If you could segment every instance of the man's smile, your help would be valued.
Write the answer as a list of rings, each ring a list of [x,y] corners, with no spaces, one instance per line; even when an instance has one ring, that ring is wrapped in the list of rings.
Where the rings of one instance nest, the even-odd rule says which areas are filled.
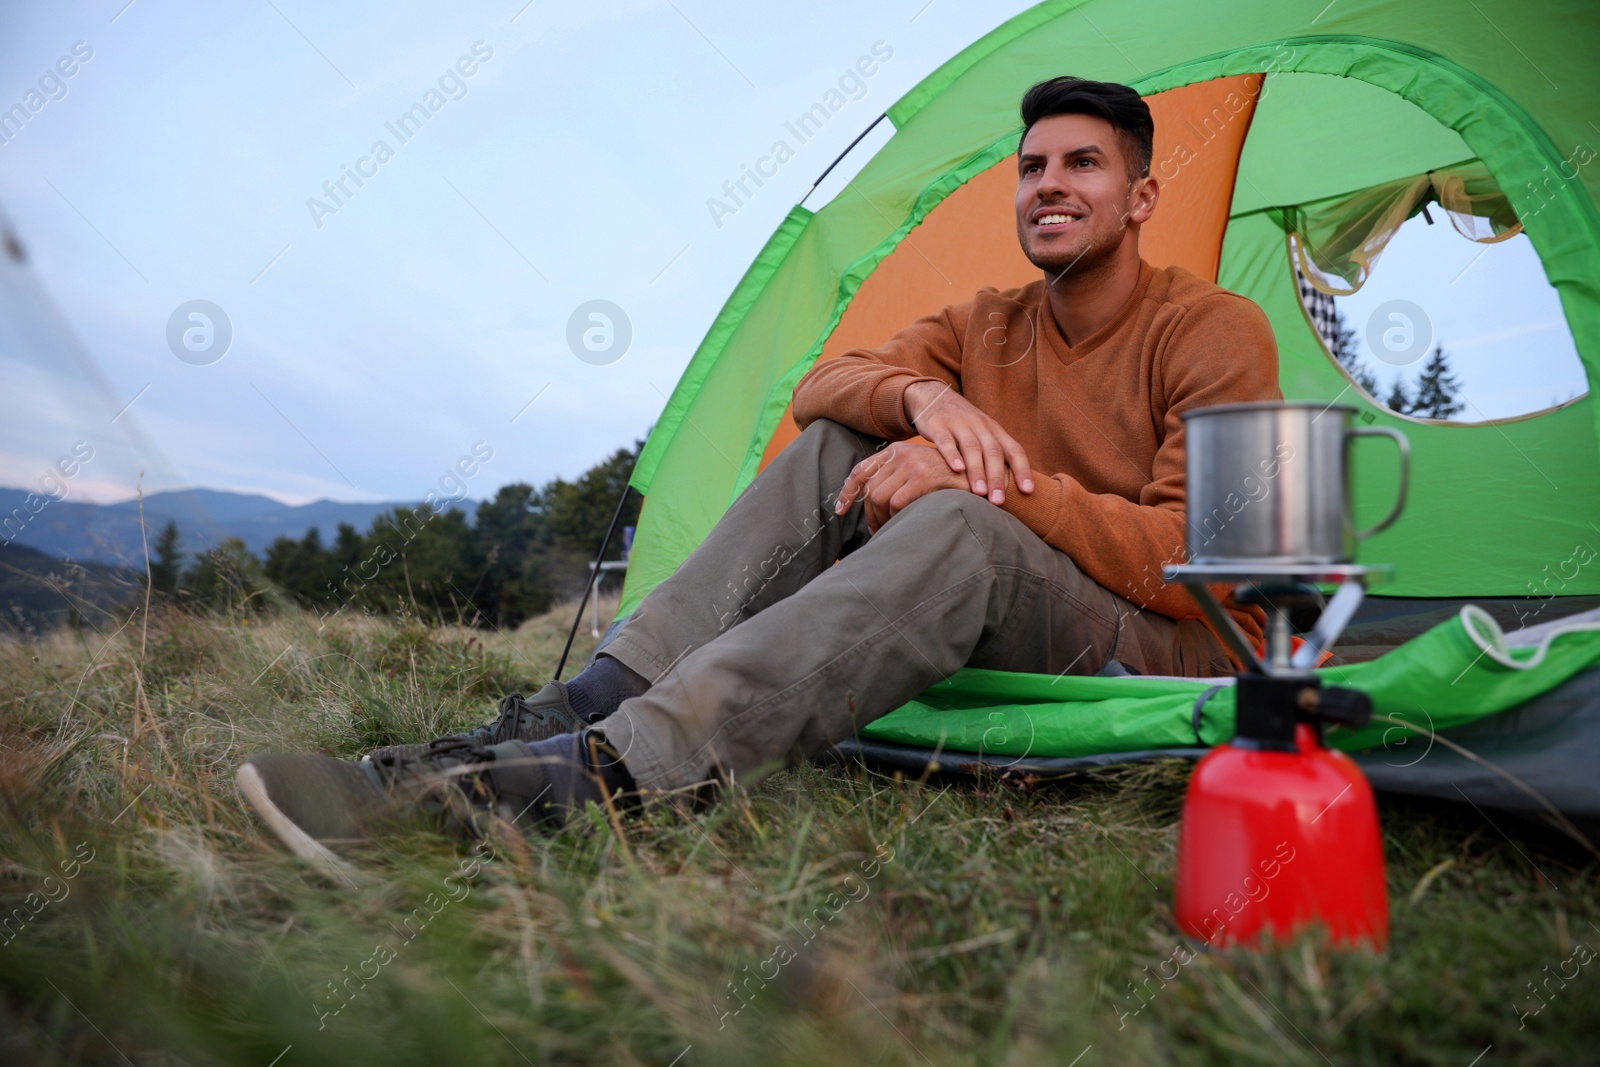
[[[1058,206],[1050,206],[1037,209],[1032,214],[1031,219],[1035,232],[1044,235],[1064,232],[1083,219],[1082,213],[1074,209],[1069,209]]]

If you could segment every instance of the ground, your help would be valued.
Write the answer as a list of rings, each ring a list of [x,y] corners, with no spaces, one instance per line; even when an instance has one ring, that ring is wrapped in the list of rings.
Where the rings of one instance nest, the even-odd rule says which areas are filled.
[[[1512,821],[1386,800],[1382,810],[1394,939],[1384,955],[1331,951],[1315,935],[1273,950],[1193,953],[1169,912],[1185,764],[1154,764],[1052,785],[961,779],[907,781],[855,767],[822,764],[783,770],[704,815],[616,821],[592,808],[584,831],[530,840],[512,834],[476,847],[426,834],[376,842],[354,857],[350,876],[323,875],[290,857],[236,799],[232,774],[250,752],[308,748],[350,758],[379,743],[421,739],[489,719],[502,692],[535,690],[553,671],[571,608],[500,635],[394,620],[300,616],[139,616],[121,630],[0,641],[0,1059],[5,1064],[680,1064],[1370,1064],[1600,1064],[1599,861]],[[575,654],[580,664],[592,645],[586,619]]]

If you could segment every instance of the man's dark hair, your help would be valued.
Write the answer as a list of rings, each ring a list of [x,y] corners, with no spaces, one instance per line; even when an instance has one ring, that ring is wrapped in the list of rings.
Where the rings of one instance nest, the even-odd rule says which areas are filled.
[[[1069,76],[1060,76],[1033,85],[1024,94],[1020,106],[1024,140],[1033,125],[1044,118],[1065,114],[1084,114],[1104,119],[1117,131],[1122,140],[1128,161],[1130,178],[1148,176],[1153,153],[1154,124],[1147,104],[1132,87],[1117,83],[1096,81]]]

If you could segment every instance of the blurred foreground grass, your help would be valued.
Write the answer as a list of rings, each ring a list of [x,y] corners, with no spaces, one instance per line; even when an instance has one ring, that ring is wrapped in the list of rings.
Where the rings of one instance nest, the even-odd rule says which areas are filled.
[[[851,766],[788,769],[693,820],[666,811],[614,830],[594,811],[591,832],[478,847],[426,836],[376,842],[358,858],[359,881],[331,883],[288,856],[237,801],[231,781],[239,761],[256,750],[311,749],[351,758],[378,744],[427,738],[488,719],[504,691],[534,692],[555,667],[570,607],[504,635],[359,619],[161,617],[119,631],[0,643],[0,1057],[2,1064],[695,1064],[1438,1064],[1600,1064],[1600,913],[1594,861],[1497,817],[1498,830],[1470,810],[1383,806],[1394,940],[1385,956],[1329,952],[1312,937],[1271,953],[1201,953],[1185,965],[1168,907],[1185,764],[1147,765],[1041,787],[965,779],[907,783]],[[593,647],[585,621],[569,676]]]

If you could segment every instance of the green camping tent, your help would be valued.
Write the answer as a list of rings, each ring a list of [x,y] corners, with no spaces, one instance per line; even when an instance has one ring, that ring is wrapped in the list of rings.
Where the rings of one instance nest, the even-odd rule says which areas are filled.
[[[1363,392],[1336,362],[1308,316],[1300,288],[1306,275],[1345,287],[1363,274],[1362,250],[1388,234],[1361,228],[1376,197],[1399,220],[1433,200],[1490,239],[1520,224],[1556,290],[1590,383],[1600,374],[1600,166],[1594,165],[1600,110],[1600,13],[1590,2],[1413,2],[1236,0],[1202,5],[1159,0],[1049,0],[1013,18],[944,64],[885,113],[894,135],[824,207],[796,206],[769,240],[711,326],[650,436],[631,481],[646,496],[621,606],[623,617],[678,565],[794,430],[787,411],[794,384],[816,361],[857,345],[881,343],[896,328],[988,285],[1019,285],[1037,275],[1017,253],[1009,215],[1020,93],[1033,82],[1062,73],[1129,83],[1149,100],[1158,127],[1154,169],[1163,182],[1163,202],[1141,245],[1151,263],[1179,263],[1257,301],[1274,324],[1286,399],[1352,403],[1363,423],[1401,427],[1413,446],[1413,492],[1401,521],[1361,546],[1361,560],[1395,565],[1388,597],[1459,599],[1600,593],[1600,567],[1581,568],[1552,587],[1547,576],[1583,542],[1600,546],[1600,451],[1593,395],[1526,417],[1473,425],[1400,417]],[[1028,704],[1032,718],[1068,720],[1074,700],[1103,700],[1103,680],[1040,704],[1011,699],[1027,681],[970,674],[951,680],[973,715]],[[1172,729],[1129,729],[1115,736],[1067,736],[1043,755],[1164,748]],[[1360,466],[1356,521],[1376,521],[1395,497],[1391,457]],[[1188,731],[1193,692],[1180,685],[1173,703],[1180,733]],[[929,715],[937,699],[896,712],[878,725]],[[1509,706],[1491,699],[1464,717],[1476,719]],[[1468,622],[1446,623],[1468,641]],[[903,736],[932,743],[925,728]],[[1393,656],[1434,655],[1423,647]]]

